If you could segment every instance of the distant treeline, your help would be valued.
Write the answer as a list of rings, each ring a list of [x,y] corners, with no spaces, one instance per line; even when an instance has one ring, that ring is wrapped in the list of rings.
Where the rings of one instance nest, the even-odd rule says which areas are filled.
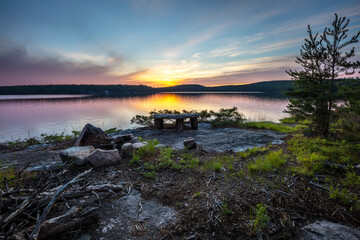
[[[275,81],[261,82],[244,85],[234,85],[211,87],[207,87],[200,85],[180,85],[171,87],[155,88],[143,85],[35,85],[13,86],[0,86],[0,95],[12,95],[35,94],[80,94],[103,95],[121,95],[141,93],[173,92],[250,92],[263,92],[267,93],[271,92],[275,92],[279,93],[290,90],[292,87],[292,81],[283,80],[285,81]]]
[[[155,88],[143,85],[26,85],[22,86],[0,86],[0,95],[6,95],[44,94],[80,94],[103,95],[128,94],[141,93],[153,93],[157,92]]]
[[[287,91],[292,89],[292,81],[288,80],[282,80],[280,81],[273,81],[261,82],[243,85],[228,85],[212,87],[207,87],[200,85],[180,85],[171,87],[157,88],[158,91],[163,92],[210,92],[214,91],[229,92],[282,92]]]

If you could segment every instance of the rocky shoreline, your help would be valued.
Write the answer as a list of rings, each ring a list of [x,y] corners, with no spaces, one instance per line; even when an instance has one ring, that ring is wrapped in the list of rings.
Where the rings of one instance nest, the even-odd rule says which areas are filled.
[[[237,153],[251,148],[263,146],[255,156],[271,150],[284,149],[286,135],[268,130],[254,130],[235,128],[212,128],[207,124],[199,124],[199,130],[187,130],[179,133],[171,129],[156,130],[144,129],[131,129],[108,135],[100,129],[88,124],[76,140],[34,146],[18,151],[0,154],[4,169],[11,164],[18,171],[18,175],[36,172],[20,188],[15,186],[1,190],[1,217],[2,231],[0,239],[27,239],[34,236],[38,239],[127,239],[267,239],[359,239],[360,231],[345,225],[356,226],[360,220],[352,212],[331,203],[326,198],[327,191],[320,189],[314,189],[309,196],[309,189],[317,187],[294,175],[290,175],[276,170],[272,175],[242,176],[223,165],[210,171],[203,168],[213,159],[224,158],[229,160],[238,158],[243,160],[233,162],[232,167],[241,169],[246,161]],[[135,155],[140,149],[149,148],[152,143],[154,155],[146,156],[149,163],[165,157],[171,151],[171,159],[161,162],[154,176],[144,171],[157,165],[141,164],[133,161]],[[264,226],[254,229],[257,220],[251,217],[259,202],[265,203],[269,220]],[[32,217],[47,208],[52,209],[43,217]],[[202,170],[190,166],[195,159]],[[159,143],[147,140],[157,139]]]

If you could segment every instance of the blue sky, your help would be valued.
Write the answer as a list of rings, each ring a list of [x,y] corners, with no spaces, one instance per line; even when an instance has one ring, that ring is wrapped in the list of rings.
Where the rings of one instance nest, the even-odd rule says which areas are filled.
[[[298,67],[294,61],[307,34],[307,24],[311,25],[314,31],[318,32],[331,25],[335,11],[340,16],[350,17],[350,35],[360,30],[360,2],[355,0],[333,1],[256,1],[215,1],[132,0],[84,1],[46,0],[40,1],[0,0],[0,85],[47,84],[69,83],[112,84],[145,84],[153,86],[164,86],[180,84],[199,84],[208,85],[241,84],[261,81],[290,79],[284,71]]]

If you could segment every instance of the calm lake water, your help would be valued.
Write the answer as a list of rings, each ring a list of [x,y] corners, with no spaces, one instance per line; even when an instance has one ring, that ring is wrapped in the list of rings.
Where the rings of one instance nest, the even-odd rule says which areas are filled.
[[[42,133],[52,134],[53,133],[71,133],[72,130],[81,130],[86,123],[90,123],[103,129],[108,129],[114,127],[125,129],[139,126],[130,124],[130,119],[137,114],[146,115],[149,111],[154,110],[168,109],[173,110],[201,110],[205,109],[218,111],[221,108],[230,108],[236,106],[246,117],[261,120],[277,121],[282,118],[287,116],[283,111],[288,103],[288,100],[283,98],[268,97],[260,93],[247,94],[241,93],[160,93],[156,94],[143,96],[131,96],[111,98],[96,98],[80,95],[40,95],[14,96],[0,96],[0,141],[20,139],[31,137],[38,137]]]

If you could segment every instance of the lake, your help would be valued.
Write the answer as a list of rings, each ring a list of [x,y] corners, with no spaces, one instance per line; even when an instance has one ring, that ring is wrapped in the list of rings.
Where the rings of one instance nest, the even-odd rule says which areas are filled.
[[[87,122],[103,129],[108,129],[114,127],[124,129],[138,127],[138,125],[130,124],[130,119],[137,114],[143,115],[147,115],[149,111],[165,109],[174,110],[201,110],[205,109],[218,111],[221,108],[230,108],[236,106],[245,117],[260,120],[267,120],[276,122],[280,119],[287,116],[283,111],[288,103],[286,98],[267,96],[261,93],[225,93],[159,93],[150,95],[142,96],[106,97],[98,98],[81,95],[14,95],[0,96],[0,141],[12,140],[33,137],[38,137],[42,133],[52,134],[55,133],[63,133],[70,134],[72,130],[80,131]]]

